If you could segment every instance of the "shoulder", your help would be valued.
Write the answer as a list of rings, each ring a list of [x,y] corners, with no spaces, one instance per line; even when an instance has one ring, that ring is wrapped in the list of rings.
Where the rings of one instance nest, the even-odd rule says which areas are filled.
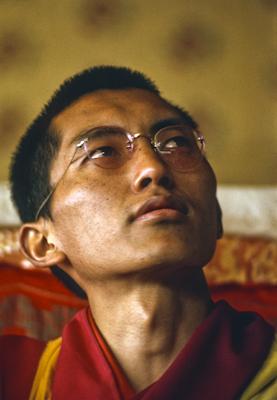
[[[0,337],[0,397],[15,399],[27,399],[32,383],[40,357],[45,347],[46,343],[35,339],[22,336],[13,336],[7,335]]]

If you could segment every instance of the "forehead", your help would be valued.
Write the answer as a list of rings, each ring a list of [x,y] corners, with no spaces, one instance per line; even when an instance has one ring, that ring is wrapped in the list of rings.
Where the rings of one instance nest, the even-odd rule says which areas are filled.
[[[169,118],[180,118],[179,114],[173,107],[160,97],[148,91],[139,89],[127,89],[123,90],[102,90],[84,95],[69,106],[54,118],[51,125],[61,138],[62,147],[71,144],[72,140],[86,130],[97,126],[106,125],[118,125],[130,130],[145,129],[149,129],[150,125],[161,120]]]

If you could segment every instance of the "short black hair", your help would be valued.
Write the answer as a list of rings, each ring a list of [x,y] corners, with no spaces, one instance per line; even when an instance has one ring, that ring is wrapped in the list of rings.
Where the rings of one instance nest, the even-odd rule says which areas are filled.
[[[64,110],[75,101],[84,95],[99,90],[108,89],[112,90],[134,88],[147,90],[160,97],[160,92],[154,82],[140,72],[125,67],[107,66],[98,66],[87,69],[71,77],[63,82],[28,128],[22,137],[13,155],[10,168],[10,179],[12,199],[18,211],[20,217],[23,222],[30,222],[35,220],[36,213],[40,205],[51,190],[50,179],[49,180],[51,163],[59,149],[60,143],[60,138],[57,134],[51,127],[51,123],[54,117]],[[194,129],[197,125],[189,115],[179,107],[171,104],[177,111],[181,113]],[[57,267],[53,267],[53,272],[68,286],[73,289],[66,280],[67,275]],[[42,210],[40,215],[46,218],[51,218],[51,215],[48,202]]]
[[[151,80],[141,73],[124,67],[102,66],[87,69],[71,77],[63,82],[53,95],[37,117],[28,128],[21,139],[13,156],[10,171],[10,177],[12,198],[22,221],[27,222],[34,221],[36,213],[42,201],[48,194],[51,189],[49,179],[49,171],[51,163],[59,148],[60,140],[58,136],[50,127],[53,118],[82,96],[88,93],[103,89],[118,89],[135,88],[144,89],[160,95],[159,90]],[[45,217],[50,217],[50,211],[46,204],[42,211],[41,215]]]

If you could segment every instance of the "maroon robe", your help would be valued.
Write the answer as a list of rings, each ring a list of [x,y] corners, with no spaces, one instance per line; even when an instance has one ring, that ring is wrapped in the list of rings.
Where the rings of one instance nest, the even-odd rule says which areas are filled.
[[[217,303],[210,314],[196,330],[190,339],[170,366],[159,379],[143,391],[132,396],[132,400],[185,400],[237,400],[260,368],[269,352],[274,338],[274,329],[260,317],[256,314],[237,312],[222,301]],[[105,356],[92,330],[88,320],[86,308],[77,313],[73,320],[67,324],[64,330],[61,350],[57,363],[52,388],[53,400],[120,400],[124,398],[111,365]],[[0,342],[0,373],[1,381],[0,392],[1,400],[24,400],[28,398],[27,394],[30,389],[39,357],[44,347],[43,343],[28,339],[3,338]]]

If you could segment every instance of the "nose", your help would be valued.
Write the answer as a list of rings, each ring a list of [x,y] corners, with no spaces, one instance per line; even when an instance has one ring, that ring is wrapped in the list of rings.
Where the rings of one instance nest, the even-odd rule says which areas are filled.
[[[132,188],[134,192],[139,192],[151,186],[158,186],[162,187],[166,189],[170,189],[174,186],[174,182],[172,174],[167,164],[163,160],[160,155],[156,152],[148,139],[144,137],[142,137],[137,140],[132,159],[132,163],[134,168],[134,175],[132,184]]]

